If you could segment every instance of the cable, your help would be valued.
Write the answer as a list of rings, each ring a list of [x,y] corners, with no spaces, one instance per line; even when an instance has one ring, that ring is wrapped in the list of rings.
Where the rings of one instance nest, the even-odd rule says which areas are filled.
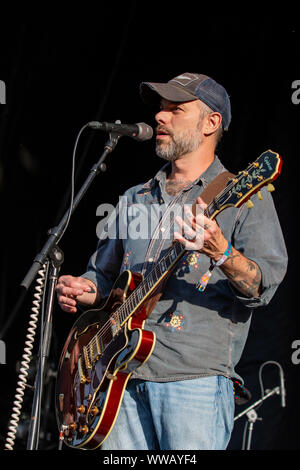
[[[69,210],[66,222],[62,232],[58,240],[57,239],[57,243],[60,241],[64,234],[69,224],[73,209],[74,198],[75,184],[75,158],[79,139],[84,129],[88,127],[88,124],[85,124],[80,130],[77,136],[74,147],[73,151],[72,160],[71,182],[71,193]]]
[[[13,404],[13,408],[7,435],[5,447],[6,450],[13,450],[15,440],[19,421],[23,402],[24,392],[27,385],[27,379],[29,366],[32,356],[32,352],[38,320],[39,312],[42,302],[42,313],[44,310],[44,303],[45,299],[44,292],[45,278],[47,279],[46,273],[48,270],[49,264],[48,260],[38,272],[39,277],[35,288],[36,292],[34,295],[33,305],[26,337],[24,352],[22,358],[15,397]],[[72,157],[71,186],[71,199],[67,219],[61,234],[57,242],[62,238],[69,224],[73,209],[75,185],[74,183],[75,167],[75,158],[79,139],[83,131],[89,124],[85,124],[80,130],[77,136],[74,147]],[[40,343],[42,346],[43,324],[44,319],[42,314],[42,323]],[[38,426],[40,426],[40,416],[38,416]],[[42,386],[40,389],[40,393],[42,393]]]
[[[15,398],[13,405],[12,413],[8,429],[5,447],[5,450],[13,450],[15,440],[23,402],[24,395],[24,391],[27,385],[27,379],[29,366],[32,356],[32,352],[37,326],[40,307],[44,297],[44,289],[47,266],[46,263],[38,273],[39,277],[37,278],[35,290],[32,310],[26,336],[25,345],[20,367]]]

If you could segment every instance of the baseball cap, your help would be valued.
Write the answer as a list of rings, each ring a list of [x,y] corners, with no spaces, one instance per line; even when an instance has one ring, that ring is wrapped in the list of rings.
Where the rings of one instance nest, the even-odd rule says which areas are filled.
[[[140,94],[143,101],[147,104],[159,104],[160,99],[163,98],[169,101],[178,102],[186,102],[198,99],[203,102],[214,111],[219,112],[222,116],[222,123],[224,131],[228,129],[231,119],[231,107],[229,97],[225,88],[210,77],[206,75],[186,72],[172,79],[165,83],[141,82],[140,87]]]

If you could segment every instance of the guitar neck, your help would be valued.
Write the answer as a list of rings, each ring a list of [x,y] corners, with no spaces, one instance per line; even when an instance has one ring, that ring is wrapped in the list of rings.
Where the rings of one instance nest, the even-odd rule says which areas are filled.
[[[204,211],[204,215],[211,219],[215,218],[218,213],[230,206],[239,207],[247,201],[252,203],[247,207],[251,208],[254,204],[248,200],[250,196],[258,192],[262,186],[268,185],[267,189],[272,192],[275,188],[269,183],[277,178],[281,171],[282,160],[279,154],[268,150],[261,155],[257,160],[248,166],[246,170],[239,172],[238,175],[231,177],[218,195],[213,198]],[[142,305],[149,296],[158,288],[160,284],[174,268],[187,251],[179,241],[174,241],[166,253],[159,261],[145,278],[112,315],[110,318],[96,334],[96,340],[92,339],[86,350],[88,355],[93,353],[95,346],[100,342],[100,350],[104,352],[101,335],[110,331],[113,337],[126,322]],[[196,202],[193,207],[193,213],[196,214]],[[95,358],[98,353],[98,348],[96,347]]]
[[[186,253],[187,251],[180,242],[174,241],[164,256],[159,260],[155,266],[145,278],[113,315],[117,315],[117,322],[121,327],[128,319],[154,291],[165,278],[175,267],[180,260]],[[206,216],[211,218],[212,214],[216,212],[216,205],[214,200],[207,207],[204,212]]]
[[[280,155],[269,150],[264,153],[244,171],[239,172],[239,174],[229,180],[224,188],[213,198],[204,211],[204,215],[211,219],[215,218],[218,213],[230,206],[240,207],[253,194],[270,181],[273,180],[280,174],[282,162]],[[175,241],[164,256],[160,260],[146,277],[130,295],[114,314],[114,317],[121,327],[129,318],[142,304],[174,268],[187,251],[179,242]],[[196,214],[196,202],[193,207],[193,213]]]

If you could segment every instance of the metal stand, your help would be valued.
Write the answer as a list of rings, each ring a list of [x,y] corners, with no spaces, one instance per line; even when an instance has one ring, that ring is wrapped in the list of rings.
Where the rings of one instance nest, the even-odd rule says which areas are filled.
[[[41,404],[44,379],[44,372],[49,354],[52,334],[52,313],[55,296],[55,288],[57,281],[60,267],[62,263],[62,259],[57,262],[53,262],[50,272],[49,279],[48,302],[46,310],[46,321],[45,321],[41,347],[39,357],[37,372],[35,382],[33,403],[27,445],[27,450],[37,450],[38,448]]]
[[[67,211],[58,226],[54,228],[50,231],[50,235],[47,241],[38,255],[36,256],[32,265],[21,284],[27,291],[38,271],[44,263],[47,258],[49,258],[51,252],[54,253],[56,248],[58,250],[57,243],[60,239],[69,216],[69,211]],[[120,137],[120,135],[111,132],[109,140],[105,143],[104,151],[99,160],[92,168],[88,177],[80,189],[74,200],[71,214],[72,214],[87,191],[94,179],[99,173],[101,171],[105,171],[106,168],[104,162],[108,154],[112,152],[116,146]]]
[[[62,237],[67,226],[70,217],[87,191],[96,176],[101,171],[105,171],[106,167],[104,161],[108,154],[112,152],[117,145],[120,135],[116,133],[111,133],[108,140],[105,145],[104,150],[99,160],[92,168],[89,175],[74,199],[72,206],[65,214],[58,226],[49,231],[49,238],[38,255],[36,256],[32,265],[21,284],[27,291],[39,271],[43,265],[49,263],[50,268],[47,274],[46,285],[48,286],[47,295],[47,302],[45,320],[41,334],[41,341],[38,366],[35,380],[34,391],[34,395],[32,407],[31,421],[27,444],[27,450],[38,450],[41,409],[41,404],[43,391],[45,366],[49,353],[52,334],[52,314],[55,297],[55,289],[57,282],[60,269],[63,262],[63,253],[58,246],[58,243]],[[85,125],[82,130],[89,126]]]
[[[275,394],[280,395],[281,391],[279,385],[271,390],[267,390],[265,395],[259,400],[252,404],[252,405],[236,416],[235,415],[234,421],[235,421],[245,415],[247,416],[249,428],[247,443],[246,450],[250,450],[251,448],[251,444],[252,436],[254,425],[257,420],[262,420],[262,418],[258,417],[257,412],[256,414],[255,408],[256,408],[264,401]],[[244,450],[244,446],[243,449],[241,450]]]

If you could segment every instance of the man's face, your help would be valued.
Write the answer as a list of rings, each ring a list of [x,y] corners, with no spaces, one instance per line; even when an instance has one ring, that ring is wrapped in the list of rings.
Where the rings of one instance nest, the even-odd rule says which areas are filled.
[[[199,147],[203,140],[201,131],[203,119],[203,113],[201,108],[201,104],[199,100],[189,102],[177,103],[161,99],[161,110],[156,114],[155,118],[158,124],[156,128],[156,151],[157,155],[169,161],[174,161],[186,154],[194,151]]]

